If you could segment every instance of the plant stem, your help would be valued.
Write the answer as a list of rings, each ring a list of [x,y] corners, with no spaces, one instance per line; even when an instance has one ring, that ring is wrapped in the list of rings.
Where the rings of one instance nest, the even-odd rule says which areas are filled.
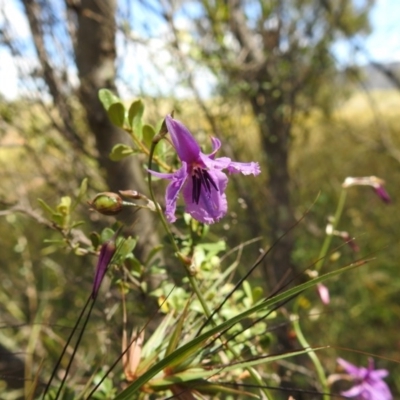
[[[321,250],[318,257],[318,262],[316,263],[315,270],[319,272],[322,268],[332,240],[332,233],[328,233],[325,237]],[[332,224],[332,230],[335,230],[341,217],[345,202],[347,193],[347,189],[343,188],[342,189],[337,207]]]
[[[323,266],[332,241],[333,232],[337,227],[343,211],[347,193],[346,189],[342,188],[338,203],[332,223],[332,232],[328,232],[326,235],[318,257],[318,260],[315,266],[315,270],[319,272]],[[308,352],[308,354],[315,367],[318,377],[323,389],[323,400],[329,400],[329,396],[328,393],[329,389],[325,373],[321,363],[318,357],[314,351]],[[292,322],[297,337],[301,345],[306,348],[310,346],[303,334],[301,328],[298,315],[299,299],[295,303],[294,307],[296,315]]]
[[[314,351],[311,351],[307,353],[314,365],[320,382],[322,387],[323,395],[323,400],[329,400],[330,396],[329,395],[329,389],[327,381],[324,370],[320,361],[318,357]],[[303,334],[300,326],[299,317],[297,310],[298,306],[298,302],[296,302],[296,313],[292,321],[296,336],[303,348],[310,348],[310,346]]]
[[[180,250],[165,219],[164,215],[158,203],[155,198],[154,192],[152,188],[152,177],[150,173],[148,173],[148,177],[149,189],[150,196],[155,205],[158,214],[165,230],[170,239],[172,245],[179,256]],[[186,265],[181,257],[178,257],[185,269],[191,286],[197,297],[200,302],[204,312],[207,318],[210,318],[211,314],[210,310],[197,284],[195,277],[191,275]],[[262,388],[263,384],[261,378],[255,369],[251,367],[246,368],[256,383],[260,386],[262,391],[266,397],[266,399],[272,399],[267,389]],[[149,155],[149,169],[151,169],[152,159],[155,148],[157,142],[152,142],[152,144]],[[223,345],[232,353],[234,357],[238,358],[239,356],[227,342]],[[216,323],[211,319],[211,323],[214,324]]]

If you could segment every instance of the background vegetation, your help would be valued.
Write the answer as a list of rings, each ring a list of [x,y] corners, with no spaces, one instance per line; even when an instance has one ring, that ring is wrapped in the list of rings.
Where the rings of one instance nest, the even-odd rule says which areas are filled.
[[[229,211],[227,217],[210,228],[209,241],[225,240],[227,251],[254,238],[260,238],[243,248],[235,277],[243,276],[263,246],[274,244],[283,233],[289,231],[249,279],[251,286],[261,286],[265,294],[271,293],[288,270],[302,273],[318,259],[328,218],[334,214],[345,177],[377,175],[384,180],[393,203],[386,205],[367,187],[350,187],[338,230],[349,232],[360,248],[357,254],[338,237],[333,237],[332,249],[324,264],[324,271],[333,271],[359,258],[375,258],[368,264],[327,281],[332,301],[325,307],[311,289],[303,299],[299,312],[305,336],[310,344],[332,346],[320,356],[325,369],[333,374],[337,355],[362,365],[371,354],[379,366],[390,371],[389,383],[395,398],[400,395],[400,343],[398,335],[400,277],[398,273],[400,212],[398,207],[400,170],[399,94],[396,75],[390,76],[394,89],[364,91],[362,74],[354,65],[339,71],[330,50],[336,40],[368,33],[369,1],[360,6],[348,1],[330,2],[296,1],[280,2],[218,2],[163,2],[161,7],[144,1],[144,15],[152,16],[152,24],[165,23],[165,40],[160,51],[170,54],[165,65],[160,66],[156,50],[148,64],[164,82],[123,97],[127,105],[140,96],[145,104],[144,121],[156,125],[172,110],[206,148],[209,135],[216,135],[224,142],[223,154],[239,161],[259,160],[263,173],[256,180],[234,177],[228,189]],[[5,20],[2,30],[2,44],[18,59],[34,51],[36,68],[19,70],[25,90],[19,99],[0,101],[0,227],[2,256],[0,262],[0,383],[9,399],[27,397],[30,381],[37,379],[40,393],[91,290],[96,260],[91,232],[99,232],[103,239],[117,218],[90,211],[87,201],[103,190],[135,189],[147,194],[143,169],[145,156],[132,156],[117,163],[109,160],[109,152],[117,142],[131,143],[127,134],[110,123],[96,95],[102,86],[117,91],[116,81],[123,78],[124,56],[128,57],[128,45],[153,44],[154,26],[145,31],[136,28],[129,7],[112,2],[57,2],[21,1],[32,35],[22,44],[11,21]],[[124,234],[139,237],[133,254],[142,267],[139,288],[127,293],[128,326],[137,328],[147,321],[165,294],[159,290],[162,280],[181,282],[184,274],[177,270],[156,217],[145,210],[116,217],[126,223]],[[95,307],[74,364],[69,387],[82,386],[86,376],[103,372],[121,352],[121,292],[116,289],[115,278],[106,281]],[[281,333],[268,335],[272,347],[283,352],[300,347],[289,325]],[[41,199],[71,221],[81,222],[65,233],[56,228],[37,200]],[[294,377],[296,360],[291,365],[280,363],[275,372],[301,388],[305,381]],[[199,91],[198,79],[202,72],[215,83],[207,97]],[[166,248],[156,261],[144,264],[149,252],[162,241]],[[66,211],[65,196],[80,200],[72,212]],[[237,255],[222,257],[221,272],[233,263]],[[79,187],[87,177],[88,191],[79,198]],[[279,310],[282,319],[292,311],[290,303]],[[158,198],[162,202],[164,188],[158,183]],[[304,367],[313,372],[313,365],[305,358]],[[178,25],[182,14],[189,25]],[[292,224],[306,214],[304,220],[293,228]],[[150,331],[160,324],[156,317]],[[184,98],[177,90],[184,87]],[[115,47],[115,38],[123,44]],[[234,304],[231,311],[241,309]]]

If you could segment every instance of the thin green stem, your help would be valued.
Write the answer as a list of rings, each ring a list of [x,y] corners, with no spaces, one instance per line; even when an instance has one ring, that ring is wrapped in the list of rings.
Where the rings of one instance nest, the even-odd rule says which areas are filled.
[[[152,188],[152,177],[150,173],[148,173],[149,190],[150,196],[155,205],[156,209],[161,221],[164,228],[177,255],[180,255],[180,250],[176,242],[162,211],[160,207],[155,198],[154,192]],[[197,283],[195,279],[188,270],[187,265],[183,261],[181,257],[178,257],[185,269],[187,273],[189,280],[191,286],[201,304],[204,311],[207,317],[210,317],[211,313],[204,298],[201,293],[198,287]],[[157,143],[153,142],[150,150],[149,157],[149,169],[151,169],[152,159],[154,153],[155,147]]]
[[[323,400],[329,400],[330,396],[328,395],[329,391],[329,387],[323,367],[318,357],[314,351],[311,351],[307,353],[314,365],[320,383],[321,383],[323,395]],[[298,305],[298,301],[296,304],[296,314],[292,320],[294,331],[295,329],[296,336],[303,348],[310,348],[310,346],[303,334],[301,329],[298,315],[297,311]]]
[[[332,240],[332,233],[328,233],[325,237],[320,253],[319,252],[318,262],[316,263],[315,270],[319,272],[323,266],[327,254]],[[340,219],[342,214],[347,194],[347,189],[343,188],[340,195],[339,201],[337,207],[332,224],[332,230],[335,230],[338,225]]]
[[[190,271],[188,269],[186,264],[180,256],[179,258],[180,250],[173,236],[168,224],[160,207],[158,203],[155,198],[154,192],[152,186],[152,177],[150,173],[148,173],[148,178],[149,190],[150,196],[155,205],[156,209],[161,221],[164,228],[178,257],[185,269],[191,286],[197,297],[200,302],[204,312],[208,319],[211,315],[210,310],[197,284],[195,277],[191,275]],[[246,368],[254,380],[260,387],[267,399],[272,399],[267,389],[262,388],[263,384],[261,378],[255,369],[251,367]],[[152,142],[149,155],[149,169],[151,169],[153,155],[157,142]],[[238,358],[239,356],[229,344],[225,343],[226,348],[232,353],[234,357]],[[211,318],[211,323],[215,325],[215,323]]]
[[[322,269],[332,241],[333,232],[337,227],[343,211],[347,193],[347,190],[343,188],[340,195],[338,203],[332,223],[332,232],[328,232],[325,237],[317,262],[314,269],[318,272]],[[318,357],[314,351],[308,352],[308,354],[315,367],[318,377],[324,392],[323,399],[325,400],[329,400],[329,396],[325,393],[328,393],[329,389],[325,373],[321,363]],[[306,348],[309,348],[310,346],[302,332],[298,316],[299,299],[295,302],[294,309],[297,316],[292,322],[297,337],[301,345]]]

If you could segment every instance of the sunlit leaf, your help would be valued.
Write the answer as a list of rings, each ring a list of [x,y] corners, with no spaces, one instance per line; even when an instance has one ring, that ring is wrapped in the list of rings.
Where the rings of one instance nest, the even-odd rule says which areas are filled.
[[[132,129],[132,133],[140,140],[142,139],[142,119],[144,111],[144,105],[142,101],[140,100],[135,100],[131,105],[128,112],[128,117],[129,123]]]
[[[113,124],[117,126],[122,128],[124,126],[125,114],[125,108],[123,104],[119,102],[112,104],[109,108],[107,112],[110,119]]]
[[[100,89],[98,93],[98,97],[107,112],[111,105],[115,103],[120,102],[120,100],[113,92],[108,89]]]
[[[112,161],[119,161],[135,153],[135,150],[131,147],[127,145],[123,144],[116,144],[112,149],[110,154],[109,157]]]

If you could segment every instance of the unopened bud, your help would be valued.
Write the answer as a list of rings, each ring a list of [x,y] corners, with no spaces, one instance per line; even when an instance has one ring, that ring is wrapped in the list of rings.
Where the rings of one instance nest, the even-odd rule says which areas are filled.
[[[357,185],[362,185],[371,186],[377,195],[386,203],[390,203],[391,199],[389,195],[386,191],[384,187],[385,181],[375,176],[370,176],[368,177],[347,177],[343,183],[342,187],[346,188]]]
[[[91,294],[92,299],[95,299],[99,290],[101,284],[105,275],[109,265],[116,251],[116,245],[114,240],[110,240],[102,244],[101,248],[96,268],[95,276],[93,284],[92,295]]]
[[[121,197],[117,194],[112,192],[103,192],[96,195],[96,197],[92,201],[88,203],[91,207],[100,213],[106,215],[116,215],[122,210],[123,206],[123,201]]]
[[[159,132],[153,137],[152,141],[153,143],[157,143],[164,137],[168,134],[168,130],[165,119],[164,120],[161,127]],[[174,111],[172,111],[170,115],[171,115],[172,118],[174,114]]]

